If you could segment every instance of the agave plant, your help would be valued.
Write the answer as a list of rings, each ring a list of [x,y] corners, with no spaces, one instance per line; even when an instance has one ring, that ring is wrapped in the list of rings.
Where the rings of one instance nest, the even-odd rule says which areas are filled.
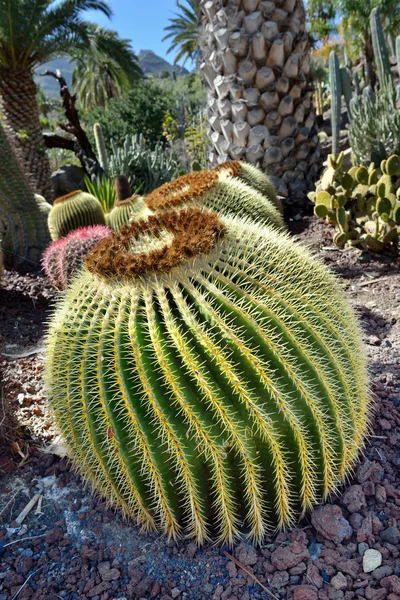
[[[93,181],[86,175],[84,179],[87,191],[99,201],[105,213],[112,209],[116,201],[116,193],[113,180],[105,175],[104,174],[102,178],[97,178]]]

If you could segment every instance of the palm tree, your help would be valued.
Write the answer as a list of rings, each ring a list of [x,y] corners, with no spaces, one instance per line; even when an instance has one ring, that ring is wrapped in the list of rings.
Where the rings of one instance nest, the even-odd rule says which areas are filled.
[[[78,95],[81,107],[85,109],[94,106],[104,106],[108,99],[120,96],[123,92],[128,90],[143,74],[137,63],[137,58],[131,48],[129,40],[119,38],[117,33],[94,24],[88,24],[87,31],[87,39],[83,40],[83,43],[71,52],[71,61],[75,61],[75,66],[72,75],[72,84],[74,92]]]
[[[199,56],[199,50],[198,46],[201,23],[201,18],[199,0],[186,0],[188,6],[183,5],[179,0],[177,0],[177,7],[179,12],[175,14],[175,18],[169,19],[170,25],[163,30],[170,32],[163,38],[163,41],[171,38],[172,43],[167,52],[171,52],[177,49],[178,51],[173,64],[176,64],[182,59],[184,59],[183,65],[189,60],[196,62]]]
[[[0,0],[0,109],[4,126],[8,135],[16,149],[35,191],[48,198],[52,196],[49,162],[43,144],[36,94],[36,87],[33,77],[35,67],[55,57],[68,52],[73,47],[87,40],[87,23],[82,21],[82,12],[91,9],[99,10],[110,18],[111,12],[108,3],[104,0]]]
[[[261,166],[268,173],[282,195],[288,197],[288,202],[303,198],[318,174],[321,151],[318,142],[315,123],[316,117],[312,101],[312,88],[310,82],[310,41],[306,29],[306,17],[302,0],[284,0],[278,3],[255,0],[200,0],[203,17],[203,29],[200,38],[203,63],[199,65],[210,90],[208,95],[209,137],[212,145],[211,164],[217,164],[229,159],[242,159]]]

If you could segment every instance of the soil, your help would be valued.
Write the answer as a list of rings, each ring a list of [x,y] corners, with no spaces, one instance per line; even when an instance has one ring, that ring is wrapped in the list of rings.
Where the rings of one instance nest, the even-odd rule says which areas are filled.
[[[400,600],[400,320],[400,259],[389,255],[377,256],[333,248],[332,231],[321,221],[307,217],[290,223],[291,233],[310,247],[337,273],[349,299],[356,306],[364,329],[376,409],[368,442],[353,476],[346,486],[325,505],[318,507],[291,531],[269,536],[260,549],[243,542],[233,548],[207,545],[199,550],[193,542],[169,543],[159,534],[142,534],[134,524],[123,520],[119,512],[109,510],[104,499],[92,495],[72,468],[47,412],[42,377],[42,340],[56,297],[46,279],[40,275],[5,272],[0,295],[0,369],[4,391],[15,408],[20,425],[11,449],[0,452],[0,600],[28,599],[72,599],[115,600],[145,599],[242,600],[275,598],[292,600]],[[32,498],[39,499],[22,523],[17,517]],[[368,573],[367,563],[374,556],[377,561]],[[225,555],[229,552],[244,568]]]

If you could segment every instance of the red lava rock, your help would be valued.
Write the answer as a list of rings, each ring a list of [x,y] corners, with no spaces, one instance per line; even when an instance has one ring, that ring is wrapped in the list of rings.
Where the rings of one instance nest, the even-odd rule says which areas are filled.
[[[365,496],[363,489],[360,485],[353,485],[346,491],[342,497],[341,501],[344,506],[352,513],[359,512],[363,508],[367,506]]]
[[[342,590],[347,589],[347,580],[344,574],[340,572],[338,572],[331,580],[331,585],[337,590]]]
[[[342,571],[344,573],[348,574],[355,579],[360,571],[361,571],[361,561],[360,563],[355,559],[346,559],[348,560],[338,562],[337,565],[338,570]]]
[[[139,597],[144,596],[145,598],[147,593],[150,590],[152,583],[151,577],[148,576],[143,579],[135,586],[133,596]]]
[[[387,594],[386,590],[382,588],[380,588],[376,589],[369,586],[365,588],[365,597],[369,600],[383,600],[386,598]]]
[[[110,589],[111,585],[110,583],[106,582],[103,581],[97,585],[92,588],[86,595],[90,598],[101,594],[105,591],[109,589]]]
[[[81,557],[90,560],[96,560],[97,558],[97,550],[96,550],[85,545],[81,547],[80,553]]]
[[[303,545],[298,542],[294,542],[286,546],[278,548],[272,553],[271,558],[271,564],[279,570],[283,571],[290,568],[295,566],[301,562],[306,558],[310,556],[307,548]]]
[[[306,585],[299,585],[294,589],[293,594],[293,600],[318,600],[318,590],[314,586]]]
[[[307,571],[307,579],[314,585],[319,589],[322,589],[324,581],[322,577],[319,572],[318,568],[312,563],[311,562],[308,566]]]
[[[63,537],[64,533],[62,529],[58,528],[53,528],[55,529],[50,530],[45,537],[45,542],[49,544],[50,545],[54,544],[59,541],[63,539]]]
[[[120,571],[116,568],[110,568],[110,562],[106,561],[101,563],[97,567],[101,577],[102,581],[110,582],[119,579],[120,575]]]
[[[364,483],[368,478],[375,483],[381,483],[383,476],[384,472],[382,466],[378,463],[374,461],[370,461],[367,459],[358,466],[356,476],[359,483]]]
[[[160,594],[161,590],[161,582],[159,581],[155,581],[152,586],[151,589],[150,594],[150,598],[154,598],[158,596]]]
[[[400,579],[399,577],[395,575],[391,575],[391,576],[383,578],[380,583],[382,587],[386,588],[387,590],[396,594],[400,594]]]
[[[400,600],[400,595],[395,594],[393,593],[394,594],[389,594],[387,598],[387,600]]]
[[[342,542],[345,539],[349,539],[352,534],[352,528],[347,520],[343,516],[343,514],[339,506],[335,505],[325,505],[313,511],[311,517],[311,522],[314,527],[325,539],[333,541],[337,544]]]
[[[387,498],[386,490],[384,486],[378,484],[376,487],[375,497],[377,502],[385,505]]]
[[[389,565],[382,565],[382,566],[375,569],[372,573],[372,574],[374,578],[375,579],[379,581],[384,578],[391,576],[393,574],[393,570],[391,566]]]
[[[274,588],[278,590],[283,587],[287,585],[289,582],[289,575],[287,571],[279,571],[275,572],[271,580],[270,581],[270,585]]]
[[[24,579],[22,575],[18,574],[13,571],[9,571],[6,575],[4,581],[4,586],[9,589],[15,586],[20,586],[24,581]]]
[[[257,561],[258,557],[257,552],[253,546],[244,543],[240,543],[235,552],[236,557],[243,565],[248,566],[254,565]]]
[[[17,573],[22,575],[26,575],[31,569],[33,564],[33,560],[32,557],[28,556],[19,556],[15,561],[14,566]]]

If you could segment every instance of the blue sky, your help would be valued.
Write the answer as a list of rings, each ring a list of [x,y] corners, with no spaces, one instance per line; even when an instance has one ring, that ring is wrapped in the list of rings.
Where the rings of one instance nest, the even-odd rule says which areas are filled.
[[[97,11],[86,11],[85,17],[117,31],[121,37],[131,39],[133,49],[137,53],[142,49],[148,49],[152,50],[157,54],[172,63],[174,59],[173,53],[167,55],[167,51],[169,46],[168,41],[162,43],[161,41],[165,34],[163,30],[165,26],[169,24],[168,20],[176,10],[176,0],[109,0],[109,4],[113,11],[114,15],[111,21]],[[190,68],[189,63],[185,67]]]

